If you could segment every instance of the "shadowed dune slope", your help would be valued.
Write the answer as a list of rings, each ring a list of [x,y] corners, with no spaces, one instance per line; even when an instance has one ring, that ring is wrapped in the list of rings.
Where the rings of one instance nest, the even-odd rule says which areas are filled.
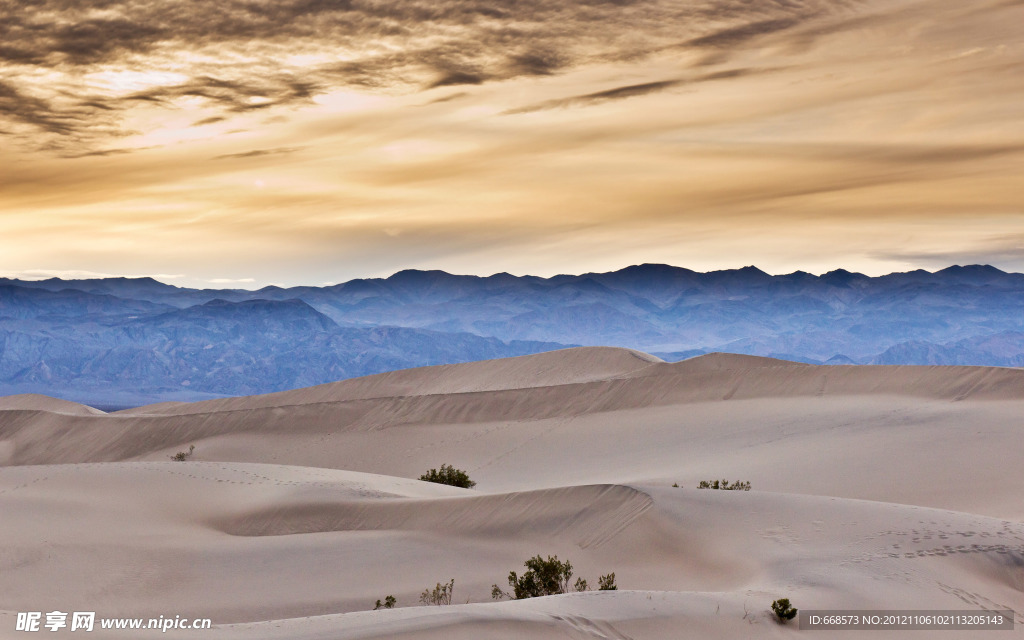
[[[599,547],[627,527],[652,505],[651,497],[634,489],[615,485],[592,485],[472,497],[438,502],[388,500],[375,502],[322,500],[293,502],[236,514],[226,519],[215,519],[213,526],[231,535],[244,536],[267,536],[338,531],[427,529],[441,534],[498,537],[529,531],[531,536],[566,536],[579,548]]]

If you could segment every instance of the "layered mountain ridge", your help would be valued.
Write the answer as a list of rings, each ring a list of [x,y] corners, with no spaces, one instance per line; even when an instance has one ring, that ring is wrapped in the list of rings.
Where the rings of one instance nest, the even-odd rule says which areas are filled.
[[[407,269],[384,279],[359,279],[327,287],[266,287],[259,290],[179,288],[148,278],[25,281],[0,278],[0,393],[42,393],[114,408],[167,400],[193,400],[274,392],[403,368],[516,356],[573,346],[618,346],[648,352],[670,361],[716,351],[774,357],[810,363],[1024,366],[1024,274],[1008,273],[987,265],[956,266],[934,272],[920,270],[872,277],[839,269],[819,276],[801,272],[773,276],[753,267],[704,273],[667,265],[643,264],[613,272],[543,277],[500,274],[484,277]]]

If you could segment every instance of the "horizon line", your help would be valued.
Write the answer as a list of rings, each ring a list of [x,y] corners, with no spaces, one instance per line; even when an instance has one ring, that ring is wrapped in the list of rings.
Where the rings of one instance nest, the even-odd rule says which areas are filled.
[[[560,273],[550,276],[540,276],[527,273],[520,275],[504,271],[486,275],[455,273],[441,269],[407,268],[397,270],[386,276],[357,277],[342,281],[317,284],[285,285],[270,283],[255,287],[180,286],[165,281],[188,277],[183,274],[125,275],[115,275],[100,273],[91,276],[88,272],[77,270],[67,272],[90,277],[61,277],[57,274],[64,270],[31,269],[18,272],[0,272],[0,281],[19,282],[41,282],[56,281],[69,283],[91,281],[127,280],[136,281],[151,280],[167,286],[182,289],[226,291],[259,291],[267,289],[326,288],[358,281],[389,280],[403,273],[433,273],[462,278],[486,279],[504,276],[520,279],[527,278],[549,281],[558,278],[579,278],[589,276],[606,275],[643,267],[657,267],[683,271],[701,275],[737,272],[756,272],[775,278],[803,275],[819,278],[832,274],[840,273],[872,279],[917,273],[936,274],[951,270],[977,268],[991,270],[1007,275],[1024,275],[1020,272],[1003,270],[990,264],[954,264],[932,271],[922,267],[905,271],[896,271],[874,276],[840,267],[817,274],[799,269],[788,273],[769,273],[754,265],[746,265],[742,267],[701,271],[665,263],[638,263],[607,271],[589,271],[581,273]],[[241,278],[237,279],[219,278],[210,279],[192,278],[212,285],[236,283],[256,284],[254,278]],[[28,277],[24,274],[34,272],[44,274],[38,277]]]

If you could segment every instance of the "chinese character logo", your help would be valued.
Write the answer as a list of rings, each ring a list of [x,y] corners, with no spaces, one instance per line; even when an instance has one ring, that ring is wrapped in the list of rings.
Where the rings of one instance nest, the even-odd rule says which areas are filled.
[[[70,631],[75,631],[81,629],[87,631],[93,631],[96,612],[74,612],[72,616]]]
[[[20,612],[17,614],[16,627],[16,631],[39,631],[42,614],[41,612]]]

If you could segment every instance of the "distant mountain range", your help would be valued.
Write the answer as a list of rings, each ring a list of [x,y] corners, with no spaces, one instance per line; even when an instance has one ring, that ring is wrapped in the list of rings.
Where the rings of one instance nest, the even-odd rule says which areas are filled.
[[[268,287],[258,290],[202,290],[174,287],[149,278],[27,281],[0,279],[0,394],[34,392],[112,407],[175,399],[188,400],[276,391],[401,368],[513,356],[578,345],[634,347],[671,361],[718,350],[814,363],[929,364],[1024,366],[1024,275],[979,265],[951,267],[934,273],[922,270],[873,277],[838,269],[820,276],[799,272],[774,277],[754,267],[705,273],[670,266],[645,264],[618,271],[546,278],[501,274],[485,277],[452,275],[441,271],[403,271],[385,279],[359,279],[328,287]]]

